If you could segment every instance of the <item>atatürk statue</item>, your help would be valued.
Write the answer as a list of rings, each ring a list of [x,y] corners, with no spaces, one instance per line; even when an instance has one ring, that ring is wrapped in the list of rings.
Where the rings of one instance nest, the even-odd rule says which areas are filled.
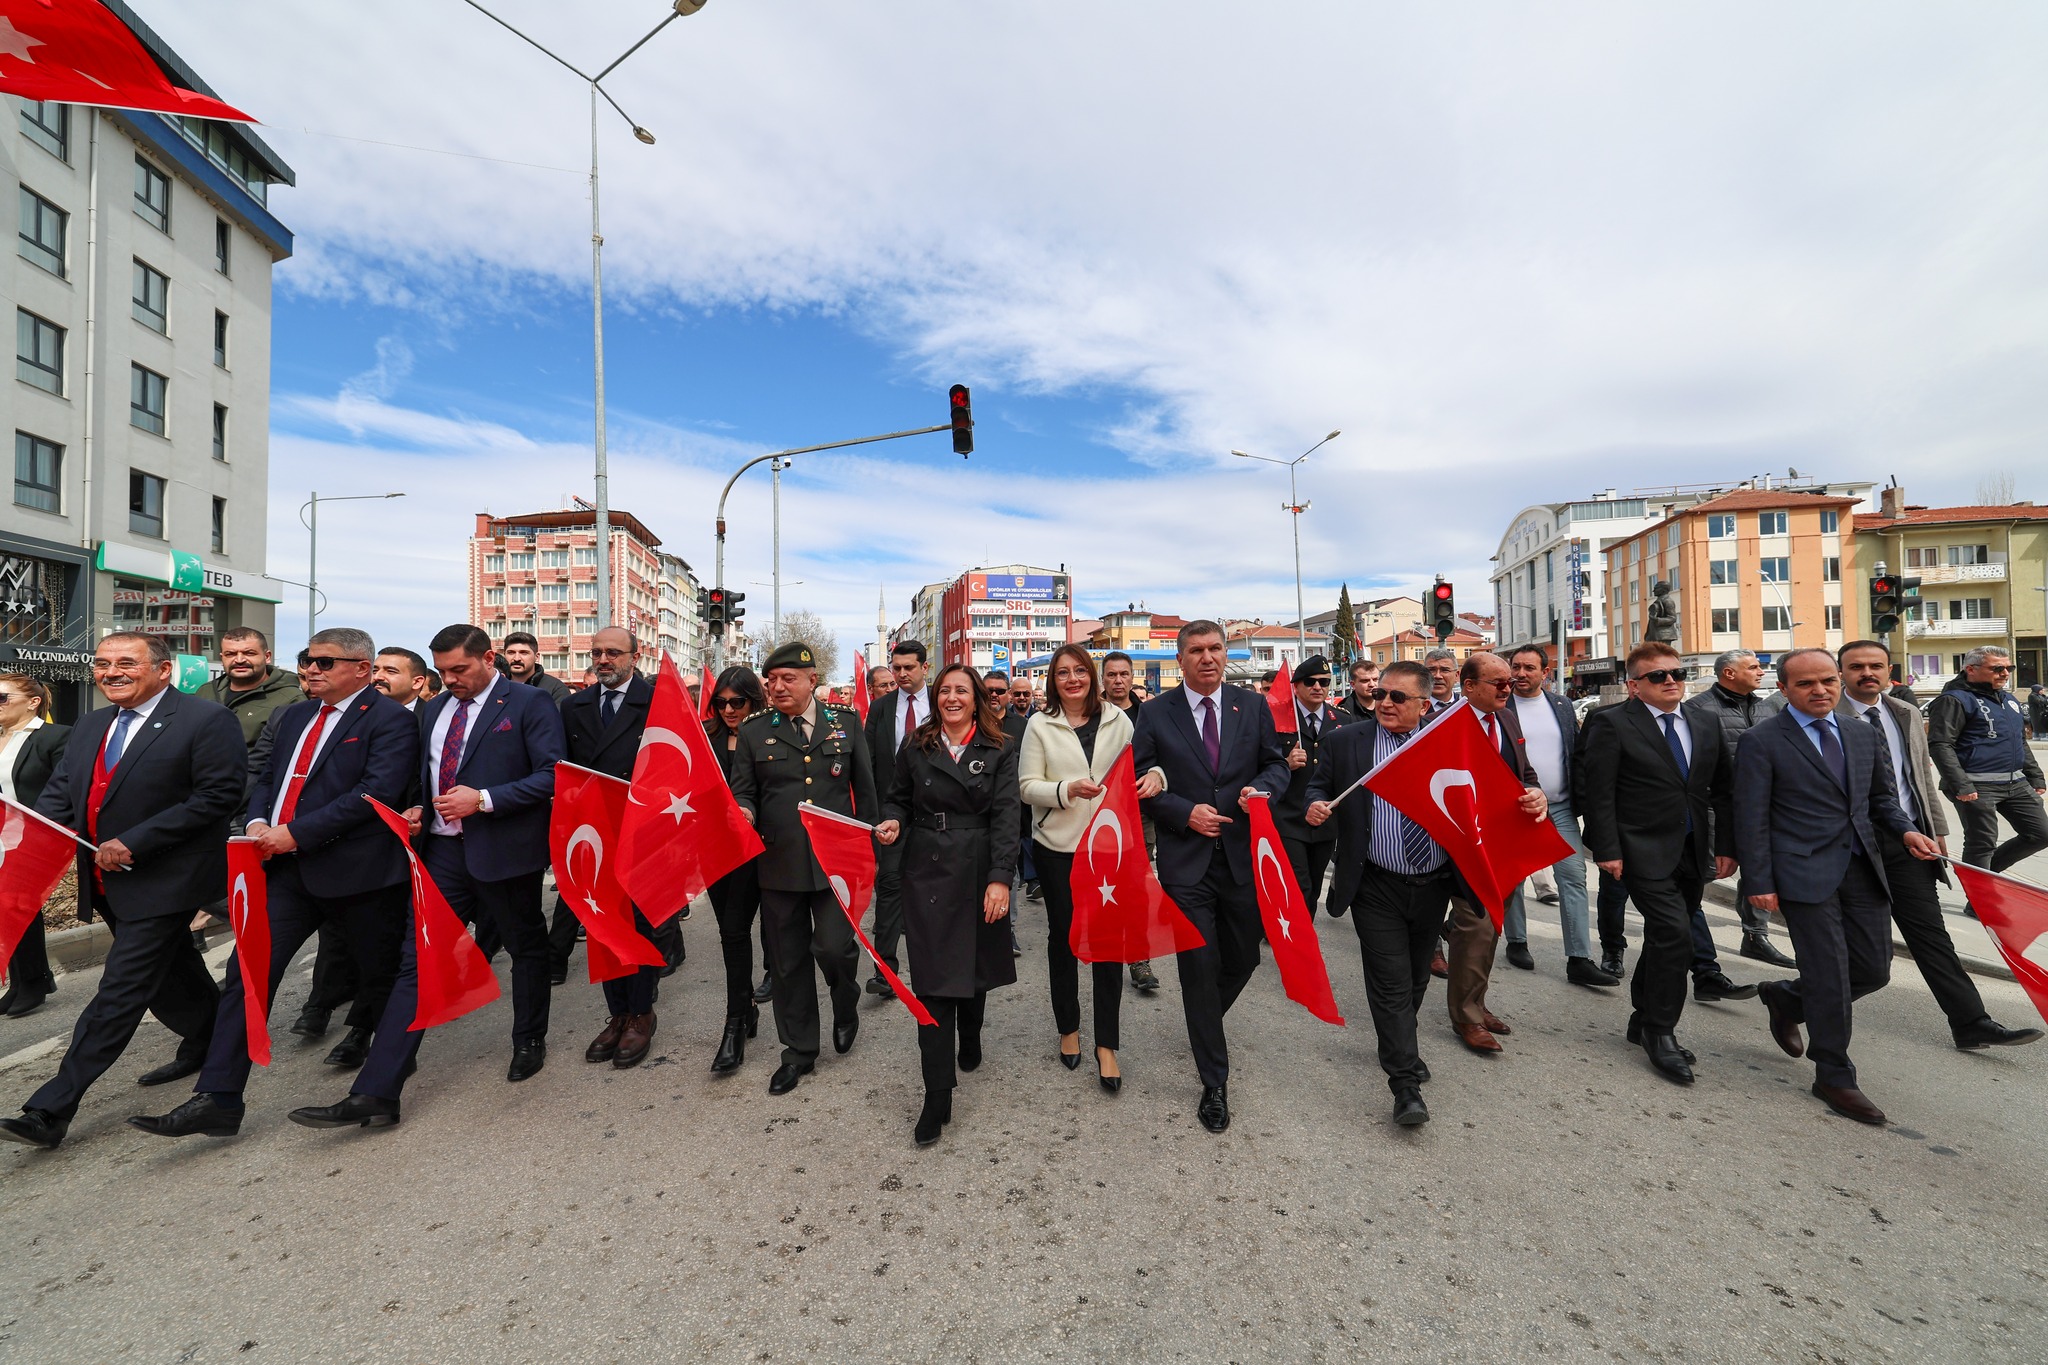
[[[1671,595],[1672,585],[1666,580],[1658,579],[1653,582],[1652,594],[1644,636],[1645,642],[1660,642],[1675,645],[1678,639],[1676,606]]]

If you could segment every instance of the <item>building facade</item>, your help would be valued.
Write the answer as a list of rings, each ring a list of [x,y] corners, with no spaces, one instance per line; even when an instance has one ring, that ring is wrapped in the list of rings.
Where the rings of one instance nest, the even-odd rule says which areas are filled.
[[[1323,632],[1307,630],[1305,648],[1296,627],[1250,623],[1230,623],[1226,639],[1227,656],[1243,651],[1246,657],[1241,663],[1234,660],[1226,666],[1226,674],[1233,681],[1262,680],[1267,673],[1279,668],[1284,658],[1290,670],[1308,657],[1320,655],[1328,659],[1332,637]]]
[[[292,234],[269,211],[269,186],[294,183],[294,173],[255,133],[238,125],[5,97],[0,170],[19,231],[0,268],[16,326],[17,358],[5,417],[14,445],[14,495],[0,510],[0,663],[56,683],[60,719],[88,705],[89,655],[97,639],[118,628],[160,636],[180,657],[180,686],[203,683],[223,631],[240,625],[271,631],[284,586],[266,576],[272,269],[293,252]],[[116,0],[109,6],[181,84],[212,94],[183,61]]]
[[[971,570],[945,585],[936,596],[939,612],[937,637],[924,639],[934,658],[946,663],[964,662],[981,671],[995,669],[1011,672],[1017,660],[1047,653],[1069,639],[1072,616],[1072,583],[1064,568],[1053,570],[1015,564]],[[929,587],[919,595],[928,602],[932,593]]]

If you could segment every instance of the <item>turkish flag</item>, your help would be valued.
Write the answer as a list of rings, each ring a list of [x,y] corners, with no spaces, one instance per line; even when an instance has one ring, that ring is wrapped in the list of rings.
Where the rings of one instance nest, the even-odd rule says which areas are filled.
[[[700,720],[708,721],[717,717],[718,713],[714,700],[716,688],[716,678],[708,664],[703,666],[699,692],[699,704],[698,711]]]
[[[694,713],[673,659],[664,652],[620,827],[619,881],[651,923],[662,924],[722,877],[764,851],[762,841],[737,806],[702,725]]]
[[[0,798],[0,981],[4,981],[6,968],[28,927],[37,918],[66,869],[75,865],[81,840],[72,831],[11,800]]]
[[[1283,652],[1280,656],[1280,665],[1274,681],[1267,690],[1266,697],[1276,731],[1281,734],[1296,735],[1300,732],[1292,683],[1292,670],[1289,656]]]
[[[870,900],[876,873],[872,825],[805,803],[799,805],[799,815],[811,844],[812,852],[824,872],[858,940],[880,974],[920,1024],[935,1026],[937,1021],[891,967],[879,958],[859,923],[861,913]]]
[[[423,866],[412,846],[405,818],[368,795],[363,796],[404,846],[410,867],[417,971],[417,1010],[409,1030],[424,1030],[452,1021],[500,997],[500,987],[484,955]]]
[[[1951,864],[1981,924],[1989,931],[2000,953],[2044,1019],[2048,1021],[2048,971],[2024,955],[2048,932],[2048,890],[2017,879],[1951,860]]]
[[[867,679],[867,669],[863,660],[861,664],[857,665],[853,684],[852,703],[861,722],[865,725],[868,717],[872,702]]]
[[[216,99],[174,86],[134,33],[98,0],[0,0],[0,91],[26,99],[155,111],[169,114],[251,123],[256,120]]]
[[[664,967],[664,955],[637,929],[632,903],[617,878],[617,857],[607,860],[607,851],[619,848],[619,832],[629,788],[628,782],[566,762],[558,762],[550,824],[551,859],[559,894],[586,929],[586,961],[590,982],[597,983],[626,975],[640,966]]]
[[[1070,886],[1074,904],[1069,947],[1080,961],[1130,963],[1149,960],[1205,946],[1202,935],[1163,889],[1146,854],[1132,751],[1127,746],[1105,777],[1103,801],[1085,829],[1073,865]]]
[[[269,1006],[270,932],[267,910],[267,883],[262,856],[253,839],[236,836],[227,841],[228,886],[227,907],[243,989],[248,1056],[256,1065],[270,1065],[271,1048],[267,1022]]]
[[[1345,1022],[1337,1008],[1310,907],[1306,903],[1285,853],[1270,810],[1270,799],[1263,796],[1250,801],[1250,834],[1254,858],[1254,878],[1259,909],[1286,995],[1321,1020],[1341,1026]]]
[[[1488,736],[1472,706],[1461,700],[1434,720],[1362,779],[1363,785],[1424,829],[1449,856],[1499,931],[1503,926],[1505,898],[1527,877],[1574,854],[1547,817],[1533,819],[1519,809],[1524,787]]]

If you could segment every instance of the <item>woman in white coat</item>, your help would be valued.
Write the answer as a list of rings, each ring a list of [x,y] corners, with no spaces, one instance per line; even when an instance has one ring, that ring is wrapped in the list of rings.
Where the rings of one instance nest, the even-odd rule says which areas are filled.
[[[1033,850],[1049,921],[1048,958],[1052,1002],[1062,1065],[1076,1069],[1080,1055],[1079,965],[1068,945],[1073,915],[1071,876],[1075,850],[1105,791],[1101,781],[1132,741],[1133,725],[1120,708],[1104,705],[1094,661],[1083,646],[1068,643],[1053,654],[1043,709],[1031,717],[1023,738],[1019,766],[1020,793],[1031,814]],[[1117,1058],[1123,967],[1114,962],[1093,964],[1093,1019],[1099,1082],[1111,1095],[1120,1091],[1121,1075]],[[1163,788],[1163,778],[1154,771],[1139,780],[1139,796],[1150,797]]]

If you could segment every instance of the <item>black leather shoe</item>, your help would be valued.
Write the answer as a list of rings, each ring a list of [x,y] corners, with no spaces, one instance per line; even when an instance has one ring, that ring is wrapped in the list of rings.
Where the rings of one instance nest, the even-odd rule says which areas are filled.
[[[1198,1119],[1207,1130],[1213,1133],[1222,1133],[1229,1127],[1230,1117],[1227,1100],[1227,1088],[1222,1085],[1204,1086],[1198,1106]]]
[[[243,1116],[242,1109],[227,1109],[218,1104],[211,1094],[201,1093],[194,1096],[170,1112],[161,1116],[133,1116],[127,1119],[128,1124],[142,1131],[164,1137],[199,1135],[221,1137],[238,1135]]]
[[[1962,1050],[1975,1050],[1993,1046],[2016,1046],[2035,1042],[2043,1037],[2043,1030],[2036,1028],[2008,1029],[1987,1016],[1954,1032],[1955,1047]]]
[[[1433,1079],[1427,1064],[1418,1059],[1415,1066],[1418,1082],[1427,1083]]]
[[[1026,883],[1026,899],[1030,901],[1040,901],[1044,898],[1040,881],[1033,880]]]
[[[1625,969],[1624,956],[1621,952],[1611,954],[1603,954],[1599,964],[1601,971],[1616,978],[1617,982],[1625,977]]]
[[[913,1134],[915,1144],[919,1147],[927,1147],[935,1144],[941,1135],[945,1124],[950,1122],[952,1090],[948,1089],[939,1091],[928,1091]]]
[[[7,1017],[20,1017],[28,1014],[39,1008],[56,989],[54,977],[45,977],[35,982],[19,981],[11,986],[4,997],[0,997],[0,1015]]]
[[[773,1073],[769,1086],[769,1095],[774,1096],[784,1095],[795,1089],[802,1077],[813,1072],[813,1063],[784,1063]]]
[[[40,1110],[25,1109],[20,1116],[0,1118],[0,1137],[25,1145],[51,1150],[60,1144],[68,1130],[68,1123]]]
[[[1413,1127],[1428,1123],[1430,1115],[1418,1090],[1404,1090],[1396,1095],[1394,1104],[1393,1121],[1398,1126]]]
[[[550,977],[551,986],[562,986],[566,984],[568,973],[568,965],[565,961],[551,964]]]
[[[304,1107],[291,1111],[288,1116],[294,1123],[313,1128],[334,1128],[356,1126],[368,1128],[394,1126],[400,1122],[400,1106],[398,1101],[367,1095],[351,1094],[335,1105]]]
[[[323,1060],[326,1065],[352,1070],[359,1069],[363,1065],[374,1035],[371,1028],[356,1027],[351,1029]]]
[[[1641,1030],[1641,1045],[1652,1066],[1668,1078],[1679,1084],[1692,1085],[1695,1079],[1688,1053],[1678,1047],[1671,1032],[1667,1030],[1645,1028]]]
[[[516,1044],[507,1075],[508,1082],[521,1082],[540,1072],[544,1068],[547,1048],[544,1040],[534,1040],[528,1042]]]
[[[972,1072],[978,1069],[983,1060],[983,1051],[980,1037],[978,1033],[971,1038],[963,1036],[959,1042],[957,1060],[959,1071]]]
[[[1573,984],[1589,987],[1610,988],[1619,984],[1620,979],[1618,975],[1610,973],[1595,965],[1589,957],[1567,959],[1567,980]]]
[[[1785,969],[1796,969],[1796,959],[1777,949],[1765,933],[1744,931],[1738,952],[1740,956]]]
[[[752,996],[753,1002],[758,1005],[768,1003],[772,998],[772,975],[764,971],[763,977],[754,990]]]
[[[1506,959],[1510,965],[1523,970],[1533,970],[1535,966],[1534,958],[1525,942],[1509,942],[1506,949]]]
[[[1627,1023],[1626,1040],[1631,1044],[1641,1045],[1644,1037],[1644,1029],[1637,1017],[1632,1015]],[[1689,1066],[1697,1061],[1695,1054],[1682,1046],[1678,1046],[1678,1052]]]
[[[1812,1093],[1823,1100],[1833,1112],[1848,1119],[1875,1126],[1884,1126],[1887,1121],[1883,1112],[1856,1087],[1839,1087],[1827,1086],[1816,1081],[1811,1088]]]
[[[1778,983],[1767,983],[1770,989],[1760,988],[1759,998],[1767,1010],[1769,1031],[1775,1042],[1788,1056],[1796,1059],[1804,1055],[1805,1045],[1798,1022],[1791,1016],[1790,1003],[1782,998]]]
[[[1738,985],[1719,970],[1695,975],[1693,985],[1694,1001],[1705,1003],[1751,999],[1758,994],[1758,986],[1754,984]]]
[[[144,1073],[137,1078],[137,1083],[144,1086],[157,1086],[197,1074],[202,1068],[203,1060],[175,1057],[172,1061]]]
[[[865,985],[866,993],[887,999],[893,992],[885,979],[878,972],[869,978]]]
[[[835,1052],[842,1055],[848,1052],[853,1045],[860,1028],[860,1020],[857,1014],[849,1012],[843,1020],[835,1018],[832,1033],[832,1039]]]
[[[727,1074],[738,1069],[743,1063],[747,1033],[746,1022],[744,1016],[729,1016],[725,1022],[720,1044],[711,1066],[713,1074]]]
[[[302,1008],[290,1028],[290,1032],[301,1037],[316,1038],[324,1035],[330,1024],[331,1010],[311,1005]]]

